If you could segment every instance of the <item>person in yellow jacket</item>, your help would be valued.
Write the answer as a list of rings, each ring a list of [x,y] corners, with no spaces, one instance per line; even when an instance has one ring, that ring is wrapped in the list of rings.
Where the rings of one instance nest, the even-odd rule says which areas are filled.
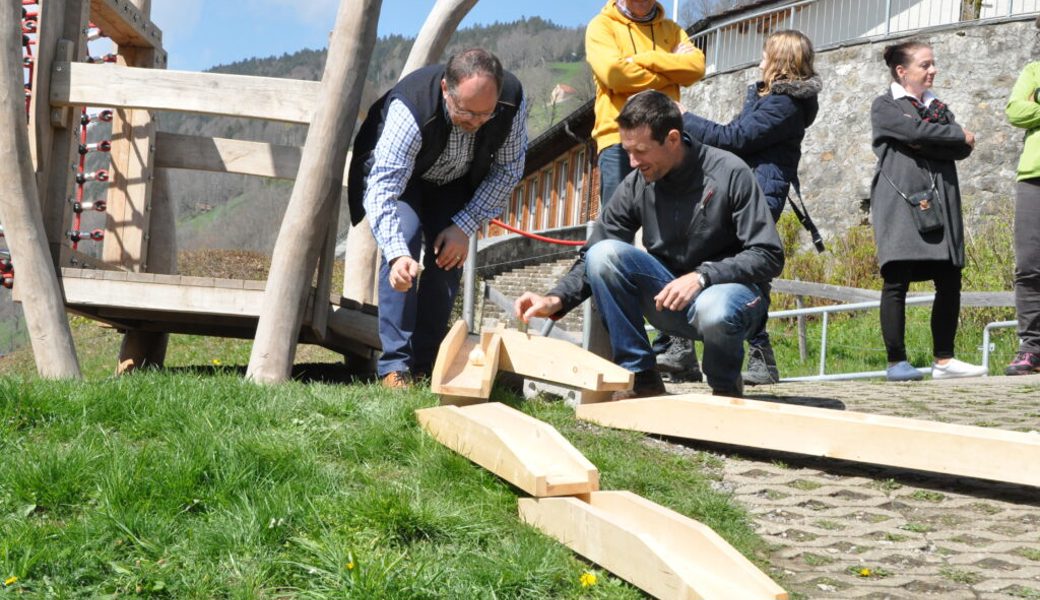
[[[622,149],[616,118],[629,97],[643,90],[658,90],[678,102],[681,87],[693,84],[704,76],[705,62],[703,53],[691,43],[687,34],[677,23],[667,18],[663,7],[654,0],[609,0],[601,11],[589,24],[586,31],[586,59],[590,66],[596,85],[594,138],[599,156],[601,209],[608,202],[618,184],[632,170],[627,153]]]
[[[597,147],[600,179],[600,212],[607,205],[620,183],[633,169],[627,152],[622,148],[616,119],[628,99],[634,94],[647,90],[661,91],[674,101],[680,100],[680,87],[691,85],[703,77],[705,70],[704,53],[692,44],[686,32],[675,22],[666,17],[664,8],[654,0],[609,0],[599,14],[592,19],[586,30],[586,56],[596,83],[595,122],[592,134]],[[658,370],[669,374],[673,381],[701,381],[702,375],[692,341],[660,334],[654,344]]]

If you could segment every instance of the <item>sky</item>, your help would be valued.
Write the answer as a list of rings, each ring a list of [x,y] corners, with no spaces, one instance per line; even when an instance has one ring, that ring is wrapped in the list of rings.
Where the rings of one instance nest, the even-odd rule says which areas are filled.
[[[327,46],[329,33],[333,28],[340,0],[152,0],[152,19],[163,32],[163,44],[168,53],[168,69],[199,71],[253,57],[278,56],[304,49],[321,49]],[[538,16],[560,25],[573,26],[586,24],[605,5],[605,0],[479,0],[460,27],[511,21],[524,17]],[[435,0],[383,0],[378,32],[380,36],[399,34],[409,37],[417,35]],[[666,0],[664,4],[668,11],[672,11],[672,2]]]

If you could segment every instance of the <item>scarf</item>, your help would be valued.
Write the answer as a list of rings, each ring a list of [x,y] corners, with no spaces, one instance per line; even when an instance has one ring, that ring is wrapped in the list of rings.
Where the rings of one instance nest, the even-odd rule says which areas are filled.
[[[617,0],[616,5],[620,13],[634,22],[645,23],[652,21],[657,17],[657,5],[655,4],[654,8],[645,16],[640,18],[633,15],[629,10],[624,0]]]
[[[927,107],[912,95],[907,95],[906,97],[916,109],[922,120],[939,124],[950,124],[950,112],[946,104],[935,98]]]

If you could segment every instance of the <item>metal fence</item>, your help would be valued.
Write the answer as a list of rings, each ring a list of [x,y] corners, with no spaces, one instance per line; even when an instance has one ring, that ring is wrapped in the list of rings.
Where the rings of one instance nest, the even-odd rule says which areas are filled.
[[[715,74],[755,65],[760,61],[764,40],[771,32],[786,29],[799,29],[810,38],[818,50],[836,46],[856,40],[876,39],[923,29],[946,26],[969,21],[974,22],[1019,16],[1040,11],[1040,0],[989,0],[980,4],[963,0],[803,0],[750,13],[722,22],[694,35],[693,42],[705,52],[707,74]]]

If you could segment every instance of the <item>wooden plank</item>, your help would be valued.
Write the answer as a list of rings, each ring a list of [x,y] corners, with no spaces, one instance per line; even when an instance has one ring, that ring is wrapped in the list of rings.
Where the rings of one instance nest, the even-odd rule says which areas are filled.
[[[538,497],[584,494],[599,490],[599,471],[557,431],[550,425],[500,403],[486,403],[466,407],[442,406],[415,411],[419,422],[427,432],[441,443],[531,495]]]
[[[493,335],[481,337],[468,335],[465,321],[459,319],[450,330],[439,348],[431,376],[431,389],[434,393],[454,397],[443,403],[459,404],[462,398],[477,400],[489,398],[494,380],[497,373],[500,356],[501,338],[497,335]],[[473,360],[473,353],[479,348],[479,360]]]
[[[621,491],[601,491],[590,494],[587,502],[574,498],[519,499],[519,512],[522,520],[554,538],[578,553],[657,598],[664,600],[787,600],[788,594],[709,527],[629,492]]]
[[[209,285],[187,285],[177,278],[175,284],[134,280],[134,274],[111,271],[98,271],[103,280],[98,281],[93,274],[88,277],[79,277],[76,269],[63,269],[61,282],[63,286],[67,305],[117,307],[127,309],[257,317],[263,291],[216,287]],[[123,280],[107,280],[109,274],[121,276]],[[157,280],[158,276],[153,275],[148,277]]]
[[[54,65],[50,98],[55,106],[84,105],[171,111],[264,119],[285,122],[308,124],[313,116],[320,83],[309,81],[223,74],[157,70],[111,65],[61,62]]]
[[[156,167],[233,173],[283,179],[295,179],[299,166],[302,149],[298,147],[229,139],[192,136],[162,132],[158,132],[156,138]]]
[[[147,271],[149,233],[151,226],[151,202],[154,173],[155,125],[153,116],[148,110],[118,109],[113,114],[110,159],[112,183],[108,187],[106,218],[106,233],[102,249],[102,261],[133,271]],[[120,46],[118,50],[118,64],[153,69],[157,67],[154,50]],[[173,227],[174,223],[167,223],[162,226]]]
[[[328,324],[329,329],[336,334],[345,338],[357,341],[373,349],[381,349],[381,343],[378,332],[378,317],[352,308],[340,306],[330,306],[330,312]]]
[[[498,368],[503,370],[556,383],[594,391],[614,391],[631,389],[634,382],[634,373],[611,362],[564,341],[502,328],[497,328],[484,333],[494,332],[501,336],[503,346]]]
[[[91,16],[91,21],[96,25],[110,38],[117,44],[124,46],[130,46],[162,50],[162,32],[150,19],[129,0],[90,0]]]
[[[788,452],[1035,486],[1040,486],[1040,435],[887,416],[748,400],[721,398],[697,394],[689,394],[578,406],[576,417],[605,426],[683,438]]]

